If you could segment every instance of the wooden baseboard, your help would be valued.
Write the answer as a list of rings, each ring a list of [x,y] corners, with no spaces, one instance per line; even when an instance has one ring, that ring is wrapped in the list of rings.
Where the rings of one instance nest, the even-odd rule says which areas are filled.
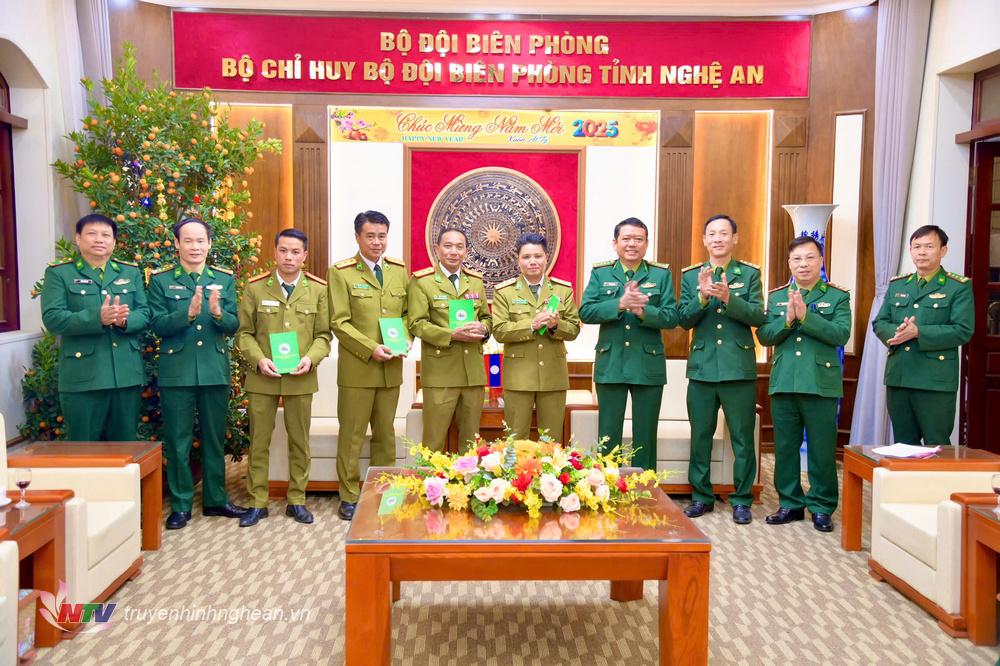
[[[667,495],[688,495],[692,493],[693,489],[690,484],[661,484],[660,487]],[[735,489],[734,484],[714,484],[713,489],[716,494],[720,496],[723,501],[727,501],[729,496]],[[754,484],[751,491],[755,502],[759,501],[762,490],[762,484]]]
[[[919,592],[910,585],[894,574],[889,571],[872,559],[868,559],[869,570],[873,578],[887,582],[912,601],[938,620],[938,625],[949,635],[953,637],[964,637],[968,636],[966,618],[960,615],[948,613],[938,605]]]
[[[335,492],[339,491],[340,485],[338,481],[317,481],[311,480],[307,483],[306,492]],[[268,494],[270,499],[282,499],[286,497],[289,484],[287,481],[269,481],[269,485]]]

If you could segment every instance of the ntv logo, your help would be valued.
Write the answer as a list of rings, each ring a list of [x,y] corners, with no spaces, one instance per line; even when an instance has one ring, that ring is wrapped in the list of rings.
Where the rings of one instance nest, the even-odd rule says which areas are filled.
[[[74,604],[66,602],[66,586],[64,581],[60,581],[59,587],[56,595],[43,591],[38,592],[43,606],[39,611],[43,619],[50,624],[63,631],[73,631],[81,634],[86,633],[95,633],[106,629],[110,627],[112,615],[117,607],[117,603],[92,603]]]

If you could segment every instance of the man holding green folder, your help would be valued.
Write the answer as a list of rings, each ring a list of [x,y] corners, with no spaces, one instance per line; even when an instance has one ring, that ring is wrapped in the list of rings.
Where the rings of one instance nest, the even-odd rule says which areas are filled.
[[[464,448],[479,430],[486,381],[482,345],[489,335],[492,320],[486,298],[482,275],[463,266],[468,250],[467,236],[462,229],[444,227],[439,231],[435,247],[438,264],[415,272],[408,289],[409,332],[422,340],[421,357],[421,382],[424,394],[423,407],[423,444],[436,452],[444,449],[448,430],[454,416],[457,422],[460,449]]]
[[[286,514],[301,523],[313,523],[313,515],[305,508],[305,493],[311,461],[309,434],[313,394],[319,389],[315,367],[329,354],[331,339],[326,281],[301,270],[308,252],[308,239],[304,233],[295,229],[284,229],[276,235],[276,270],[253,278],[247,286],[239,310],[239,327],[235,340],[251,367],[247,375],[245,386],[249,401],[251,447],[249,454],[248,487],[252,497],[252,507],[240,521],[240,527],[252,526],[268,515],[269,449],[279,397],[283,403],[285,424],[288,435],[289,481]]]

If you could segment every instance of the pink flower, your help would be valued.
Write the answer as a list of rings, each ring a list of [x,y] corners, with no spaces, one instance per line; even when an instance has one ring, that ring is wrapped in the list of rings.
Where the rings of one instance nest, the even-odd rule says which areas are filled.
[[[502,460],[501,454],[498,452],[493,452],[482,458],[479,465],[484,469],[493,473],[499,470]]]
[[[475,498],[484,503],[488,503],[492,498],[492,492],[490,486],[484,486],[474,491]]]
[[[507,490],[511,485],[506,479],[499,478],[491,481],[490,485],[488,487],[490,491],[490,496],[498,503],[504,502],[504,497]]]
[[[562,531],[559,524],[556,520],[551,520],[543,525],[540,529],[538,535],[538,539],[544,541],[556,541],[562,539]]]
[[[543,474],[540,479],[540,490],[545,501],[554,502],[558,500],[562,493],[563,489],[563,485],[553,474]]]
[[[610,496],[610,489],[608,485],[602,484],[595,489],[594,493],[596,497],[599,501],[607,501]]]
[[[592,468],[587,478],[588,483],[595,488],[605,484],[605,476],[601,469]]]
[[[560,516],[559,521],[560,525],[567,531],[572,532],[579,528],[580,520],[580,515],[577,511],[573,513],[564,513]]]
[[[456,459],[452,465],[452,470],[458,473],[465,474],[476,472],[478,465],[478,457],[474,455],[470,456],[463,456]]]
[[[435,509],[424,514],[425,526],[429,534],[441,535],[446,533],[447,529],[447,521],[442,511]]]
[[[560,508],[565,512],[572,512],[579,511],[580,507],[580,501],[578,496],[574,491],[568,495],[562,498],[559,502]]]
[[[446,480],[435,476],[427,478],[424,482],[425,490],[425,495],[428,501],[434,506],[441,506],[446,493],[445,488],[446,484]]]

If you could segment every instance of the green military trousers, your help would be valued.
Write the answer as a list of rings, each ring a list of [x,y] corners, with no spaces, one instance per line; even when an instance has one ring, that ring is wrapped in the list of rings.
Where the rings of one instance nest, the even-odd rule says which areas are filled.
[[[340,386],[338,390],[338,410],[339,430],[337,460],[337,473],[340,486],[340,500],[345,503],[356,503],[360,495],[360,461],[364,440],[370,423],[372,432],[370,450],[370,466],[393,466],[396,462],[394,420],[400,391],[400,387],[365,388]]]
[[[729,495],[729,504],[750,506],[752,502],[752,485],[758,468],[754,444],[754,433],[756,418],[756,392],[754,380],[740,380],[713,382],[688,380],[687,406],[691,430],[691,446],[688,476],[693,489],[692,498],[712,506],[715,496],[711,481],[711,455],[720,405],[731,434],[734,462],[733,466],[734,490]]]
[[[536,415],[536,423],[538,432],[545,430],[550,438],[558,442],[562,441],[565,416],[566,390],[544,391],[522,391],[505,389],[503,393],[504,407],[504,419],[512,435],[520,439],[529,439],[533,408]]]
[[[68,441],[135,441],[141,403],[141,386],[123,388],[73,392],[60,392],[60,403]]]
[[[454,416],[458,429],[458,449],[464,452],[479,431],[480,423],[484,400],[484,386],[471,387],[423,387],[423,423],[422,444],[434,451],[443,451],[446,444],[448,430]]]
[[[955,418],[956,400],[956,392],[930,390],[888,386],[886,390],[887,406],[892,425],[894,441],[914,445],[924,444],[929,446],[950,445]]]
[[[248,465],[248,489],[252,497],[252,508],[267,508],[269,493],[269,449],[274,428],[279,395],[248,393],[250,420],[250,445]],[[308,482],[311,463],[309,436],[313,393],[282,396],[284,423],[287,434],[289,477],[287,500],[289,505],[304,505],[306,487]]]
[[[191,512],[194,488],[189,459],[193,444],[195,415],[196,411],[200,428],[200,451],[202,466],[202,494],[203,506],[212,507],[222,506],[229,502],[225,481],[224,438],[227,420],[229,385],[187,387],[160,387],[160,403],[163,420],[163,452],[167,460],[166,468],[171,510],[177,512]]]
[[[770,396],[775,443],[775,461],[774,480],[781,507],[791,509],[809,508],[810,512],[831,514],[836,510],[838,502],[838,481],[836,467],[837,414],[838,398],[798,393],[775,393]],[[807,439],[807,461],[810,490],[804,494],[801,483],[800,448],[803,440],[803,429]]]
[[[643,385],[619,383],[597,383],[596,388],[598,403],[598,438],[608,438],[604,448],[608,451],[622,444],[624,419],[628,394],[632,393],[632,445],[635,451],[632,462],[633,465],[651,470],[656,469],[657,445],[657,428],[663,390],[663,385]]]

